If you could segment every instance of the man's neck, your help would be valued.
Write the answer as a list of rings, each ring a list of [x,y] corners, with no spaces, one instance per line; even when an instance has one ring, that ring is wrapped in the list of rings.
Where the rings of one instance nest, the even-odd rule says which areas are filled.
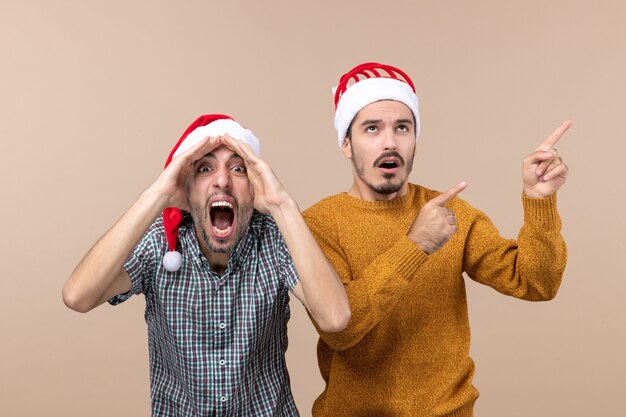
[[[223,275],[227,267],[228,260],[230,255],[229,253],[219,253],[209,252],[208,254],[204,253],[210,265],[212,270],[216,272],[219,276]]]
[[[219,276],[223,275],[226,270],[230,254],[231,253],[219,253],[212,251],[204,245],[205,244],[200,243],[200,249],[203,254],[207,260],[212,270],[215,271]]]

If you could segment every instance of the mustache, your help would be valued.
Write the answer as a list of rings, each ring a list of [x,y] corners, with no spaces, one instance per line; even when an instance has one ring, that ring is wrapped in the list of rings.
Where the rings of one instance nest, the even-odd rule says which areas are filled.
[[[373,166],[376,167],[381,163],[383,159],[391,157],[397,158],[399,161],[401,166],[402,165],[406,164],[403,158],[398,152],[394,151],[387,151],[382,154],[374,161]]]

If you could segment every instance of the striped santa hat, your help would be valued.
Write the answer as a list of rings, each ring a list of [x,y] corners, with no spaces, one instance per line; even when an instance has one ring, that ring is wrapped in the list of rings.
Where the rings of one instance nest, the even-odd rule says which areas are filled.
[[[359,111],[371,103],[383,100],[391,100],[400,102],[406,105],[413,113],[416,123],[415,129],[417,138],[420,128],[420,121],[418,107],[418,99],[413,82],[408,75],[398,68],[388,65],[372,62],[361,64],[355,67],[341,77],[338,85],[333,90],[334,94],[335,112],[334,124],[338,134],[338,143],[341,148],[345,140],[348,128]]]

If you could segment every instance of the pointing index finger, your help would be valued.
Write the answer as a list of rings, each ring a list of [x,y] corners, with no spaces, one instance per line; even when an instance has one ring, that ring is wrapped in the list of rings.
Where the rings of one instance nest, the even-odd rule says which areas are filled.
[[[447,191],[434,198],[430,201],[439,206],[444,206],[450,201],[457,195],[466,188],[467,184],[464,180]]]
[[[556,143],[562,136],[571,126],[574,122],[571,120],[567,120],[562,123],[560,127],[555,130],[536,150],[539,151],[548,151],[553,148]]]

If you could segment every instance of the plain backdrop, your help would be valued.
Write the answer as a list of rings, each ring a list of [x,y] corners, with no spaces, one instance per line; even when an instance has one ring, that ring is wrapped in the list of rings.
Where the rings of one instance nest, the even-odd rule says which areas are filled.
[[[143,298],[138,296],[118,307],[102,306],[85,316],[68,310],[61,301],[61,288],[71,271],[90,247],[157,176],[168,153],[186,126],[200,114],[219,112],[230,114],[261,137],[263,155],[303,210],[327,195],[347,190],[351,183],[350,166],[336,146],[331,88],[342,74],[360,62],[377,61],[399,66],[412,76],[420,98],[422,126],[411,180],[441,191],[464,179],[470,184],[461,196],[490,216],[505,237],[515,237],[522,222],[520,161],[567,117],[576,122],[557,147],[570,168],[570,177],[557,197],[570,257],[558,298],[548,303],[528,303],[504,296],[467,279],[474,358],[478,367],[474,382],[480,391],[476,416],[624,416],[623,396],[626,391],[626,284],[623,273],[625,220],[624,174],[625,140],[623,132],[626,62],[626,5],[620,1],[525,0],[429,1],[173,1],[151,0],[54,1],[0,0],[0,67],[1,209],[0,416],[148,416],[150,411],[147,342]],[[293,393],[302,415],[309,417],[312,401],[323,390],[315,356],[316,334],[301,305],[293,302],[288,359]]]

